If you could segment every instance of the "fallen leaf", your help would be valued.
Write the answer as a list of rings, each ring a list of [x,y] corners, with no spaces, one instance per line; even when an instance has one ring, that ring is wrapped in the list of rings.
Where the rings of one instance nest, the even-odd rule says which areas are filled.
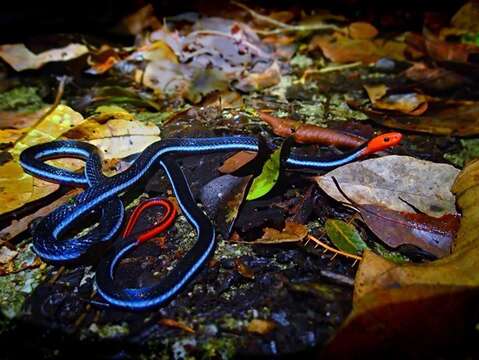
[[[454,27],[472,32],[479,33],[479,25],[477,20],[479,17],[479,4],[473,1],[469,1],[464,4],[451,19],[451,23]]]
[[[0,129],[24,129],[29,127],[33,125],[49,110],[50,106],[46,106],[41,109],[33,112],[13,111],[0,111]],[[0,133],[4,131],[5,130],[0,130]]]
[[[387,57],[398,60],[404,60],[404,52],[407,46],[402,42],[390,40],[376,39],[352,39],[338,33],[331,35],[317,35],[313,37],[309,45],[309,51],[320,48],[328,59],[337,63],[348,63],[360,61],[365,64],[373,63],[382,58]]]
[[[286,220],[285,227],[282,231],[267,227],[263,229],[264,232],[262,237],[250,243],[257,244],[275,244],[289,242],[296,242],[300,241],[306,237],[308,233],[308,230],[305,225],[292,222]]]
[[[479,33],[479,25],[477,20],[479,17],[479,4],[473,1],[469,1],[464,4],[456,13],[451,19],[451,23],[454,27],[472,32]]]
[[[279,148],[274,151],[270,157],[265,163],[263,167],[262,171],[258,176],[254,178],[253,182],[246,198],[246,200],[252,200],[256,199],[265,195],[273,188],[277,181],[279,177],[280,167],[280,160],[281,148]]]
[[[382,258],[365,249],[357,274],[355,283],[353,311],[327,347],[326,352],[329,358],[345,358],[347,354],[370,353],[387,350],[382,346],[378,348],[378,344],[387,344],[389,350],[409,343],[409,352],[417,355],[415,349],[424,349],[425,331],[429,334],[427,341],[430,346],[440,346],[445,342],[451,345],[451,336],[464,337],[470,325],[464,322],[470,317],[470,309],[477,304],[479,292],[479,273],[477,267],[479,252],[477,226],[479,218],[479,160],[468,165],[457,177],[451,190],[456,194],[458,205],[463,214],[452,254],[436,261],[420,264],[407,264],[397,265]],[[348,342],[348,349],[343,349],[346,338]],[[434,336],[429,332],[434,330]]]
[[[247,326],[247,331],[251,333],[256,333],[262,335],[268,334],[276,328],[276,324],[274,321],[258,319],[252,319]]]
[[[87,119],[80,125],[63,134],[63,138],[86,141],[96,146],[102,150],[104,159],[112,159],[123,158],[129,155],[143,151],[149,145],[160,140],[160,132],[157,125],[133,120],[133,115],[121,109],[109,107],[110,108],[103,108],[103,112],[99,115],[95,115]]]
[[[384,126],[394,128],[440,135],[453,136],[470,136],[479,134],[479,102],[469,101],[458,104],[457,103],[449,104],[431,104],[426,112],[420,116],[411,116],[395,115],[393,116],[372,111],[362,111],[376,122]]]
[[[279,83],[281,79],[281,74],[279,65],[277,61],[274,61],[269,68],[264,71],[260,73],[249,73],[245,78],[240,79],[238,83],[234,84],[234,87],[242,91],[248,92],[260,90],[269,87],[273,86]]]
[[[237,177],[230,175],[223,175],[212,180],[202,187],[200,195],[200,199],[209,217],[214,220],[216,226],[224,238],[229,238],[231,231],[239,213],[239,211],[245,197],[247,188],[251,181],[252,175],[241,177]]]
[[[84,121],[83,116],[66,105],[58,105],[53,112],[39,122],[32,128],[30,128],[23,138],[15,144],[14,148],[10,152],[14,157],[18,157],[23,150],[31,146],[51,141],[57,139],[61,134],[78,125]]]
[[[253,160],[257,156],[257,152],[251,151],[241,151],[231,156],[225,160],[221,167],[218,168],[218,171],[225,174],[229,174],[234,172],[248,163]]]
[[[361,218],[371,231],[386,244],[392,248],[396,248],[401,245],[413,245],[430,253],[437,257],[443,257],[450,254],[452,243],[457,233],[459,225],[459,216],[451,214],[446,214],[438,218],[432,217],[425,214],[418,214],[395,211],[381,206],[365,204],[356,206],[361,215]]]
[[[235,268],[238,273],[242,276],[248,279],[253,279],[255,278],[255,274],[254,271],[243,262],[239,259],[236,259],[235,262]]]
[[[372,24],[364,22],[353,22],[355,23],[351,23],[348,27],[349,34],[352,39],[371,39],[377,36],[378,35],[378,31]]]
[[[27,230],[31,222],[37,218],[42,217],[48,215],[52,211],[61,205],[65,203],[74,196],[81,192],[81,189],[76,189],[69,192],[56,200],[45,206],[36,211],[32,214],[25,216],[18,220],[14,219],[9,225],[4,228],[0,230],[0,240],[4,241],[8,241],[12,239],[26,230]]]
[[[196,103],[200,102],[203,96],[207,95],[215,91],[223,91],[227,90],[229,86],[230,80],[224,73],[218,70],[214,69],[205,69],[207,70],[196,71],[191,78],[186,94],[184,95],[186,99],[190,100],[192,103]]]
[[[416,116],[423,114],[427,110],[428,106],[427,98],[425,95],[416,93],[392,94],[387,94],[388,88],[384,85],[379,85],[375,86],[369,85],[364,85],[372,104],[374,108],[385,110],[393,110]]]
[[[8,246],[3,246],[1,247],[0,248],[0,264],[3,265],[8,263],[12,260],[18,255],[18,251],[12,250],[7,247]]]
[[[177,328],[184,331],[188,333],[194,334],[196,332],[189,326],[188,326],[182,322],[173,319],[163,318],[159,320],[159,324],[169,327],[173,328]]]
[[[455,203],[455,198],[449,190],[459,170],[450,165],[421,160],[407,156],[398,156],[394,155],[350,163],[333,170],[323,176],[315,177],[318,184],[328,195],[341,202],[349,203],[339,192],[331,177],[337,178],[341,188],[356,204],[371,204],[383,206],[392,210],[410,212],[412,208],[400,199],[402,199],[428,215],[437,217],[447,214],[456,214]]]
[[[0,214],[8,212],[22,206],[26,203],[39,199],[53,192],[58,189],[58,184],[47,182],[33,177],[25,173],[17,161],[19,154],[28,147],[54,140],[67,130],[85,121],[81,115],[65,105],[58,105],[55,110],[32,128],[24,134],[22,138],[17,140],[13,148],[9,151],[14,159],[0,166],[0,202],[3,204],[0,210]],[[69,162],[59,164],[71,164]]]
[[[116,50],[108,45],[102,45],[99,50],[92,54],[87,58],[87,62],[91,67],[84,72],[95,75],[104,74],[114,66],[121,59],[120,56]]]
[[[48,62],[61,61],[68,61],[81,56],[89,52],[88,48],[84,45],[80,44],[70,44],[63,48],[52,49],[38,54],[35,54],[28,49],[24,44],[8,44],[0,46],[0,57],[17,71],[21,71],[29,69],[38,69]]]
[[[468,82],[467,79],[463,76],[451,71],[437,67],[429,67],[423,63],[415,63],[414,65],[407,69],[404,73],[407,78],[413,81],[421,87],[427,90],[439,91],[440,92],[456,88]]]
[[[353,225],[340,220],[331,219],[327,219],[325,225],[326,235],[327,233],[328,237],[338,249],[350,254],[355,254],[360,255],[363,251],[363,250],[368,248],[367,244],[363,241],[359,233]]]

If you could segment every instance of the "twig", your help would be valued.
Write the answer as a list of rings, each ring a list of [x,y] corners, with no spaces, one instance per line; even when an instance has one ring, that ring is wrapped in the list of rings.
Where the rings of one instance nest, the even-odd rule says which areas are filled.
[[[310,240],[314,242],[316,246],[314,247],[320,246],[327,250],[332,252],[336,255],[333,256],[341,255],[352,259],[355,259],[355,261],[359,261],[362,260],[362,257],[357,255],[350,254],[334,248],[323,242],[311,235],[307,235],[308,239],[306,243]]]
[[[338,283],[346,285],[353,286],[354,284],[354,279],[344,275],[335,273],[331,271],[323,270],[321,270],[320,273],[323,276]]]
[[[361,61],[357,61],[349,64],[338,65],[330,66],[319,69],[306,69],[302,76],[298,81],[298,82],[303,84],[306,80],[307,76],[308,76],[312,74],[322,74],[332,72],[339,71],[360,66],[362,63]]]
[[[270,17],[262,15],[250,8],[244,4],[234,0],[231,0],[231,3],[245,10],[250,13],[251,16],[260,20],[282,28],[286,28],[288,29],[294,26],[279,21]]]
[[[48,283],[51,285],[55,283],[63,273],[65,270],[65,266],[61,266],[57,271],[53,277],[52,277]]]
[[[245,5],[235,0],[231,0],[231,3],[249,12],[251,16],[261,21],[269,23],[280,28],[277,29],[269,30],[265,30],[253,29],[257,34],[264,35],[272,35],[279,34],[287,32],[291,32],[312,31],[318,30],[333,29],[339,31],[344,31],[339,27],[335,25],[331,24],[325,24],[299,25],[293,25],[287,24],[267,16],[262,15]]]

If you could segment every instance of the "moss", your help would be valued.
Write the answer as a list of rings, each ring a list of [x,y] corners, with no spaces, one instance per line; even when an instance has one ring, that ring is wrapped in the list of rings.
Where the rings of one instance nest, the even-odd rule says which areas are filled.
[[[108,324],[100,326],[94,323],[90,325],[89,330],[94,333],[98,334],[99,338],[114,338],[121,337],[125,336],[129,334],[129,329],[126,323],[122,323],[121,325],[117,324]]]
[[[300,54],[298,54],[291,59],[290,64],[301,69],[305,69],[312,66],[313,65],[313,61],[310,57]]]
[[[459,152],[447,153],[444,156],[445,159],[449,161],[453,164],[457,166],[462,168],[468,162],[476,158],[479,158],[479,138],[473,138],[469,139],[462,139],[460,140],[462,148]]]
[[[301,117],[302,121],[322,126],[326,126],[326,122],[331,121],[366,120],[367,118],[362,112],[351,109],[347,104],[343,95],[339,94],[333,94],[330,96],[320,94],[314,96],[314,103],[301,102],[297,104],[296,111]]]
[[[45,104],[42,99],[38,94],[38,89],[34,87],[21,86],[0,94],[0,111],[15,111],[32,112],[36,111],[45,106]]]
[[[12,274],[0,277],[0,312],[8,319],[12,319],[18,317],[20,313],[24,302],[27,296],[32,293],[35,288],[39,285],[44,278],[45,277],[47,266],[41,266],[33,269],[29,269]],[[24,267],[33,265],[36,261],[36,257],[32,250],[30,244],[23,247],[20,247],[19,254],[14,261],[14,269],[19,269]]]
[[[232,359],[237,351],[237,340],[230,337],[223,337],[221,338],[211,338],[201,345],[201,349],[203,353],[202,359],[218,359],[216,358],[225,359]]]

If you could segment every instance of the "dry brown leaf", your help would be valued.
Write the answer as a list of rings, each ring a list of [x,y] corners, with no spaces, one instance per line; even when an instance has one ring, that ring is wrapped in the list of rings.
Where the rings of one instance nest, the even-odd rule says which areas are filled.
[[[268,334],[276,328],[276,324],[274,321],[258,319],[255,319],[251,320],[247,327],[247,331],[251,333],[256,333],[262,335]]]
[[[50,106],[47,106],[39,110],[32,112],[5,111],[0,111],[0,129],[22,129],[27,128],[35,124],[50,108]],[[4,130],[0,130],[0,134],[1,132]]]
[[[194,334],[195,332],[193,329],[182,322],[173,319],[163,318],[159,320],[159,322],[160,324],[168,327],[177,328],[182,330],[188,333]]]
[[[355,283],[353,311],[331,342],[326,350],[328,358],[344,358],[359,351],[373,353],[388,351],[380,344],[388,344],[389,350],[407,343],[412,354],[416,348],[424,348],[424,333],[428,334],[428,344],[437,346],[445,341],[450,342],[452,335],[462,337],[467,329],[464,319],[470,316],[471,305],[477,304],[479,292],[479,274],[477,267],[479,256],[479,236],[477,230],[479,218],[479,160],[468,165],[459,175],[451,190],[457,195],[458,205],[463,215],[452,255],[430,263],[397,265],[390,262],[368,250],[365,251],[357,273]],[[346,338],[348,342],[348,349],[343,349]]]
[[[337,179],[343,191],[354,201],[359,204],[374,204],[398,211],[412,212],[412,208],[401,199],[413,205],[421,211],[431,216],[439,217],[445,214],[455,214],[455,198],[449,189],[459,171],[451,165],[435,163],[406,156],[397,156],[393,155],[351,163],[331,171],[323,176],[316,177],[319,186],[330,196],[341,202],[348,202],[339,192],[334,183],[332,177]]]
[[[88,48],[84,45],[80,44],[70,44],[63,48],[52,49],[39,54],[35,54],[28,49],[24,44],[8,44],[0,46],[0,57],[17,71],[21,71],[29,69],[38,69],[48,62],[59,61],[66,61],[74,59],[83,55],[89,52]]]
[[[403,42],[389,40],[375,39],[352,39],[346,36],[337,33],[332,35],[316,35],[311,41],[308,49],[313,50],[317,48],[321,49],[326,57],[332,61],[339,63],[348,63],[360,61],[366,64],[374,63],[381,58],[386,57],[392,58],[398,60],[403,60],[406,46]]]
[[[287,221],[285,224],[285,228],[281,231],[277,230],[273,228],[265,228],[263,236],[259,239],[258,239],[250,243],[257,244],[273,244],[289,242],[296,242],[300,241],[306,237],[308,233],[308,230],[305,225]]]
[[[416,93],[396,94],[388,94],[387,96],[388,87],[384,85],[364,85],[372,104],[375,109],[392,110],[416,116],[420,115],[426,111],[428,107],[427,97],[425,95]]]
[[[254,91],[266,88],[275,85],[279,83],[281,79],[281,74],[279,65],[277,61],[274,61],[271,66],[264,71],[260,73],[250,73],[245,77],[241,79],[236,85],[235,83],[235,88],[244,91]]]
[[[377,36],[378,32],[378,31],[372,24],[365,22],[353,22],[355,23],[351,23],[348,27],[349,34],[352,39],[371,39]]]
[[[402,129],[439,135],[456,136],[470,136],[479,134],[479,102],[469,101],[458,102],[460,103],[455,102],[451,104],[437,104],[431,103],[427,111],[420,116],[414,116],[397,114],[393,116],[375,111],[362,110],[364,113],[381,125],[397,129]]]
[[[457,28],[463,29],[473,33],[479,33],[479,22],[477,21],[479,17],[479,4],[473,1],[469,1],[462,6],[453,17],[451,20],[451,24]]]

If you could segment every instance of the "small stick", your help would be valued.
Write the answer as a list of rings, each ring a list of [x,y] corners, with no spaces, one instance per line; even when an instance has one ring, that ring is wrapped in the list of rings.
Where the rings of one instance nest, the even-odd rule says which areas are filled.
[[[315,237],[311,235],[308,235],[308,239],[312,241],[316,244],[322,247],[327,250],[332,252],[335,254],[333,258],[338,255],[341,255],[355,260],[358,261],[362,260],[362,257],[348,253],[342,251],[334,248],[321,241]]]

